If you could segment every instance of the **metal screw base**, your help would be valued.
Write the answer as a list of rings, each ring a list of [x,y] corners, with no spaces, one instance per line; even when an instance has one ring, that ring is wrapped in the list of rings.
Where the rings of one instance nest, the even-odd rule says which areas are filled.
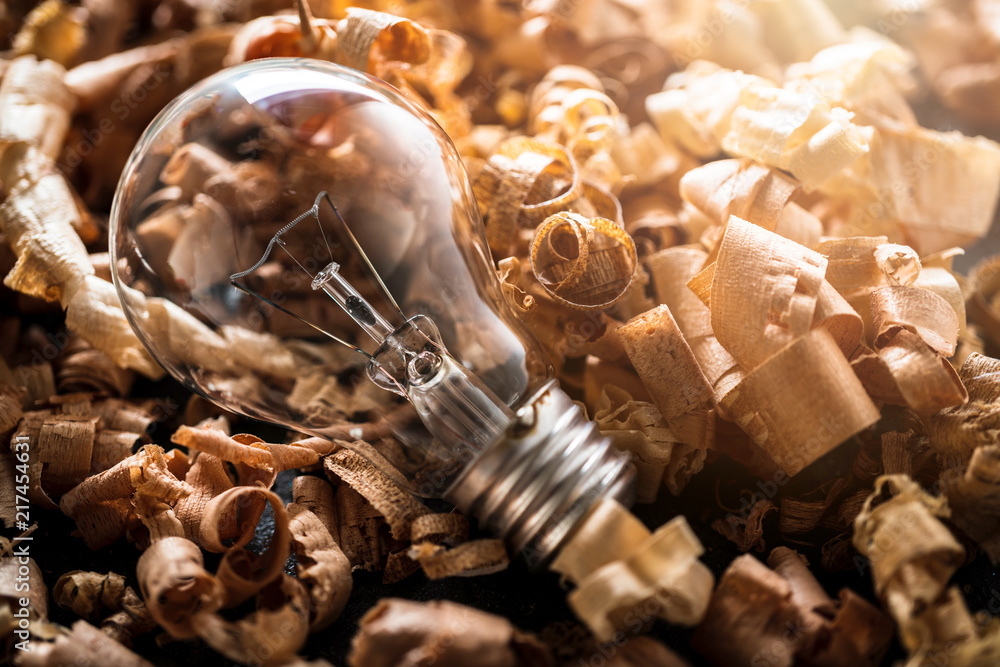
[[[598,498],[613,498],[627,505],[633,503],[635,470],[627,454],[616,449],[576,403],[552,381],[545,386],[517,412],[517,417],[505,434],[471,463],[446,493],[445,498],[518,551],[532,567],[540,567],[552,558],[580,520]]]

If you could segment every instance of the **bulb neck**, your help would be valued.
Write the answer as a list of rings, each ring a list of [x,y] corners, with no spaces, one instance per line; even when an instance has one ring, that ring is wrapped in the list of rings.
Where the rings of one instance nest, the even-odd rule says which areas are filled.
[[[522,555],[531,567],[541,567],[552,558],[593,504],[600,498],[612,498],[629,506],[634,500],[635,469],[627,454],[616,449],[576,403],[552,381],[544,386],[517,411],[515,418],[505,433],[470,463],[445,494],[445,498],[465,514],[478,520],[481,527],[491,531]]]

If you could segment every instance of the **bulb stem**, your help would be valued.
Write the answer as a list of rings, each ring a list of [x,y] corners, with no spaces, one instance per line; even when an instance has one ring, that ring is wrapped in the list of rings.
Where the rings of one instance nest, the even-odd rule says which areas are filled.
[[[618,450],[576,403],[552,381],[544,386],[516,413],[516,417],[504,434],[470,463],[445,494],[445,498],[467,515],[478,519],[480,525],[501,537],[533,567],[541,567],[552,558],[587,512],[599,498],[614,498],[627,505],[634,502],[635,469],[628,453]]]
[[[313,290],[321,289],[343,308],[346,313],[378,344],[382,344],[395,329],[343,276],[339,271],[340,265],[336,262],[332,262],[315,276],[312,285]]]

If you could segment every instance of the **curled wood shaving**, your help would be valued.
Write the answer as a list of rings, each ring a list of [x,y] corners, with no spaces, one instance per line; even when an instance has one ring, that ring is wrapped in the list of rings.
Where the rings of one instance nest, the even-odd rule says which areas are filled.
[[[795,474],[848,438],[876,422],[881,415],[827,329],[818,328],[801,337],[745,377],[723,402],[731,417],[780,468],[790,475]]]
[[[778,170],[744,159],[730,159],[710,162],[686,173],[680,180],[680,195],[719,225],[724,225],[732,215],[748,221],[774,232],[791,198],[800,187],[798,182]],[[822,228],[818,218],[814,226]]]
[[[537,138],[556,141],[566,146],[580,164],[583,177],[609,187],[614,186],[621,178],[621,173],[611,156],[620,131],[619,110],[616,104],[606,95],[601,81],[586,69],[570,65],[564,65],[551,69],[534,88],[529,99],[528,122],[533,135]]]
[[[909,654],[908,667],[924,664],[927,658],[947,645],[956,646],[951,664],[960,665],[983,664],[986,655],[996,655],[998,636],[994,631],[980,636],[957,590],[947,587],[948,579],[961,563],[965,551],[938,518],[949,515],[946,500],[929,495],[906,476],[881,477],[855,521],[854,543],[859,552],[870,560],[875,589],[898,625],[901,641]],[[894,493],[889,499],[875,505],[887,492]]]
[[[158,526],[169,532],[184,533],[169,506],[190,492],[190,487],[171,474],[161,448],[147,444],[140,451],[100,474],[89,477],[62,497],[59,507],[68,516],[76,520],[79,533],[91,549],[98,549],[111,544],[141,523],[147,522],[147,529],[153,530]]]
[[[366,498],[349,486],[339,488],[334,499],[335,503],[339,544],[354,569],[360,567],[369,571],[377,571],[385,568],[391,549],[385,538],[386,518],[366,500]]]
[[[578,587],[569,595],[568,602],[580,619],[584,621],[599,640],[606,641],[630,622],[634,624],[636,610],[645,610],[647,619],[657,617],[683,625],[696,625],[703,616],[711,594],[713,579],[709,570],[697,560],[703,549],[683,517],[679,516],[652,533],[615,501],[602,500],[598,502],[560,552],[551,567],[576,583]]]
[[[390,14],[352,7],[348,9],[346,18],[337,25],[336,31],[338,38],[338,62],[383,77],[387,61],[398,61],[410,64],[418,64],[426,61],[430,56],[431,49],[430,38],[426,30],[416,22]]]
[[[954,354],[959,330],[958,316],[947,301],[931,291],[915,287],[898,285],[872,289],[871,295],[871,307],[875,348],[879,348],[900,328],[904,328],[916,334],[936,352],[946,357]]]
[[[342,450],[325,459],[324,466],[328,474],[343,480],[368,500],[379,513],[385,517],[394,538],[401,540],[409,538],[411,524],[418,517],[430,513],[429,509],[415,498],[403,490],[385,474],[359,455],[349,450]]]
[[[968,398],[967,391],[954,368],[950,363],[926,344],[923,339],[905,329],[896,329],[884,336],[878,356],[892,377],[903,403],[911,407],[919,415],[927,418],[942,409],[964,404]],[[897,402],[890,395],[889,400]]]
[[[721,579],[703,623],[697,629],[693,641],[698,650],[714,665],[749,665],[760,663],[790,667],[797,664],[849,665],[879,665],[890,641],[891,622],[883,613],[847,589],[842,590],[838,604],[828,597],[796,552],[780,546],[771,552],[768,561],[773,571],[748,554],[734,560]]]
[[[57,385],[60,392],[93,391],[115,396],[122,396],[128,394],[134,379],[134,373],[126,369],[119,368],[110,358],[81,339],[73,338],[60,355],[57,377]]]
[[[306,467],[319,462],[319,454],[312,448],[304,446],[265,443],[257,437],[244,434],[230,436],[214,428],[194,428],[182,425],[171,437],[171,441],[180,445],[216,456],[222,460],[265,471],[272,474],[288,469]]]
[[[964,473],[954,469],[946,469],[942,474],[942,491],[948,500],[952,522],[978,543],[994,563],[1000,562],[1000,445],[986,445],[975,450]]]
[[[342,613],[352,589],[351,565],[338,544],[339,535],[336,530],[332,488],[329,484],[319,478],[300,476],[293,481],[294,502],[287,507],[289,519],[289,532],[292,540],[297,561],[297,577],[306,584],[311,601],[309,630],[314,633],[327,627]]]
[[[687,287],[687,283],[699,273],[709,255],[702,250],[689,247],[676,247],[662,250],[648,257],[646,261],[658,300],[667,306],[696,358],[706,379],[712,384],[715,401],[721,400],[735,385],[744,374],[734,358],[719,342],[712,329],[710,309]]]
[[[200,453],[186,472],[183,480],[193,489],[190,494],[178,500],[173,511],[184,528],[184,536],[188,539],[200,543],[200,535],[201,525],[208,505],[212,499],[234,486],[221,459],[210,454]],[[240,532],[237,520],[237,506],[230,506],[229,511],[217,519],[217,530],[221,540],[232,540]]]
[[[299,2],[299,8],[305,8],[306,16],[293,17],[287,16],[268,16],[257,18],[242,25],[233,37],[225,61],[226,67],[247,61],[267,57],[308,57],[332,61],[336,58],[338,42],[334,24],[327,20],[313,18],[309,15],[307,2]]]
[[[60,495],[84,480],[89,474],[97,426],[97,417],[63,415],[57,418],[50,418],[43,421],[38,432],[37,448],[38,459],[44,467],[42,475],[42,484],[52,493]]]
[[[905,286],[913,284],[920,276],[922,267],[920,260],[915,251],[908,246],[898,244],[884,243],[876,246],[873,253],[876,264],[881,266],[886,283],[891,286]]]
[[[617,331],[632,364],[660,412],[680,441],[693,447],[707,448],[711,444],[714,433],[713,391],[677,323],[665,304],[632,319]]]
[[[66,327],[106,354],[121,367],[133,369],[153,379],[163,377],[164,371],[152,358],[135,335],[121,309],[119,298],[112,284],[95,276],[85,276],[83,282],[67,303]],[[143,298],[138,292],[130,292],[131,298]]]
[[[447,601],[418,602],[389,598],[382,600],[362,617],[359,634],[355,636],[347,662],[350,667],[394,667],[398,665],[427,663],[447,667],[473,664],[483,667],[551,667],[554,663],[548,649],[532,635],[517,630],[506,619]]]
[[[971,354],[959,369],[959,377],[968,394],[969,402],[944,409],[932,417],[929,424],[930,441],[933,447],[942,454],[950,465],[966,465],[978,448],[994,444],[1000,427],[1000,361],[980,354]]]
[[[62,66],[50,59],[37,60],[32,54],[15,58],[5,72],[0,87],[0,145],[6,146],[16,142],[24,142],[38,148],[41,154],[50,160],[54,160],[60,153],[70,122],[70,115],[74,108],[75,100],[63,82],[65,71]],[[8,187],[13,184],[5,178],[3,183]]]
[[[256,595],[256,610],[239,620],[231,621],[208,610],[198,613],[195,618],[194,629],[201,638],[214,649],[230,659],[249,664],[258,664],[269,667],[289,663],[300,649],[308,636],[309,624],[309,598],[304,585],[296,579],[279,571],[278,577]]]
[[[478,576],[498,572],[507,568],[510,561],[506,548],[501,540],[493,539],[483,539],[468,542],[449,548],[428,542],[422,542],[411,547],[408,552],[409,557],[418,563],[429,579],[437,579],[454,576]]]
[[[64,307],[94,269],[82,240],[76,229],[84,225],[65,179],[57,173],[41,149],[25,143],[16,143],[5,147],[0,166],[0,178],[9,194],[0,206],[0,225],[19,260],[5,279],[5,284],[15,290],[51,301],[60,301]]]
[[[30,448],[28,452],[27,470],[28,478],[28,499],[37,506],[55,510],[58,506],[49,496],[42,484],[43,464],[40,459],[36,448]],[[36,441],[43,422],[49,415],[49,411],[32,411],[24,414],[10,442],[12,452],[17,449],[15,443],[26,438],[28,442]]]
[[[637,267],[637,260],[634,242],[623,229],[605,218],[588,219],[575,213],[557,213],[544,221],[537,229],[531,244],[530,259],[533,273],[551,297],[561,304],[582,310],[600,310],[609,307],[623,297]]]
[[[827,262],[821,255],[739,218],[730,217],[721,245],[711,288],[712,328],[721,344],[748,370],[752,370],[789,344],[805,335],[812,327],[819,292],[824,279]]]
[[[206,611],[211,612],[221,607],[225,593],[221,582],[204,570],[204,563],[201,551],[193,542],[180,537],[169,537],[152,544],[140,557],[137,565],[136,574],[142,594],[150,613],[157,623],[175,638],[189,638],[197,636],[197,616]]]
[[[142,601],[131,587],[126,586],[124,576],[114,573],[102,574],[95,572],[72,571],[64,574],[58,579],[53,589],[53,598],[60,606],[71,610],[88,621],[100,624],[100,630],[123,645],[130,646],[132,637],[149,631],[156,625]]]
[[[756,501],[746,518],[732,514],[725,519],[718,519],[712,523],[712,528],[735,544],[738,550],[744,553],[752,549],[762,553],[766,547],[763,537],[763,521],[767,514],[778,511],[778,507],[767,498]]]
[[[631,452],[637,468],[637,497],[639,502],[654,502],[661,486],[665,483],[672,494],[679,494],[693,475],[700,471],[704,464],[706,453],[703,448],[690,446],[682,443],[654,405],[644,401],[634,400],[628,392],[612,384],[604,384],[593,417],[603,435],[609,436],[618,449]]]
[[[864,134],[851,121],[851,113],[840,107],[832,107],[808,94],[767,86],[752,86],[741,90],[738,106],[730,118],[729,131],[722,140],[723,148],[731,154],[749,157],[788,171],[800,181],[807,190],[816,189],[867,152],[869,147]]]
[[[200,528],[199,539],[207,550],[224,552],[216,576],[224,590],[223,607],[235,606],[256,594],[281,574],[290,549],[289,529],[289,519],[283,503],[277,495],[260,486],[237,486],[221,493],[208,503]],[[275,529],[267,549],[259,555],[242,548],[253,538],[263,504],[260,499],[266,500],[271,506],[274,516]],[[231,528],[232,504],[241,509],[249,507],[248,517],[238,516],[239,528],[235,541],[229,546],[222,544],[220,529]]]
[[[564,148],[556,144],[521,137],[508,140],[499,146],[473,181],[473,191],[486,227],[488,243],[494,257],[502,258],[510,254],[517,244],[519,229],[535,227],[547,217],[567,208],[581,193],[582,183],[573,158]]]

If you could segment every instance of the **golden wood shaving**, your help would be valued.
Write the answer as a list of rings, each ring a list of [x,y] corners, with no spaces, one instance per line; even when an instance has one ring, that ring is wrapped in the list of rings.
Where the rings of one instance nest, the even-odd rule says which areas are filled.
[[[384,78],[386,61],[399,61],[411,64],[420,64],[430,57],[430,39],[426,30],[417,23],[398,16],[354,7],[348,9],[346,18],[337,25],[338,45],[338,62]]]
[[[875,348],[879,348],[900,328],[904,328],[916,334],[936,352],[946,357],[954,355],[958,334],[958,317],[951,305],[943,298],[932,292],[920,288],[899,285],[872,289],[871,294],[871,307]]]
[[[299,17],[281,16],[266,16],[252,20],[241,26],[232,39],[224,64],[229,66],[255,59],[269,57],[308,57],[331,61],[336,58],[338,42],[334,24],[329,21],[300,15]],[[299,2],[299,7],[308,10],[308,2]]]
[[[923,339],[905,329],[896,329],[885,336],[878,356],[890,373],[903,402],[923,417],[930,417],[942,409],[960,405],[966,402],[968,397],[966,389],[952,365],[925,343]]]
[[[633,366],[652,397],[655,404],[680,441],[693,447],[707,448],[711,444],[714,434],[713,392],[683,334],[667,306],[662,305],[632,319],[618,330],[618,334]]]
[[[4,148],[16,142],[24,142],[38,148],[41,154],[50,160],[54,160],[62,149],[75,101],[63,81],[65,71],[62,66],[51,60],[38,60],[31,54],[14,60],[7,69],[0,84],[0,145]],[[5,176],[4,185],[9,188],[12,184]]]
[[[774,232],[791,198],[800,187],[796,181],[779,171],[745,159],[715,160],[686,173],[680,180],[680,195],[719,225],[724,225],[732,215],[748,221]],[[816,220],[817,227],[821,224]]]
[[[553,569],[578,584],[567,601],[580,619],[584,621],[599,640],[605,641],[624,628],[628,611],[640,608],[649,611],[647,618],[657,617],[683,625],[696,625],[703,616],[711,594],[713,578],[709,570],[697,560],[703,549],[683,517],[677,517],[652,534],[626,510],[614,501],[602,500],[597,503],[551,565]]]
[[[880,414],[831,335],[820,327],[798,339],[745,377],[723,402],[730,416],[779,467],[791,476],[795,474],[851,436],[876,422]]]
[[[413,664],[430,663],[443,666],[474,665],[481,667],[520,667],[524,665],[551,667],[554,663],[548,649],[531,635],[518,631],[506,619],[447,601],[423,603],[386,597],[365,614],[360,623],[360,631],[353,641],[347,663],[352,667],[393,667],[409,662]]]
[[[531,245],[530,258],[533,273],[551,297],[561,304],[583,310],[597,310],[607,308],[623,297],[636,269],[637,260],[634,242],[623,229],[605,218],[588,219],[575,213],[557,213],[544,221],[537,229]]]
[[[565,149],[557,144],[520,137],[505,142],[499,146],[473,181],[473,192],[486,227],[488,245],[494,256],[502,258],[510,254],[515,247],[520,229],[534,227],[550,216],[568,207],[580,194],[583,186],[573,158]]]
[[[736,217],[730,217],[721,245],[711,288],[712,328],[721,344],[748,370],[753,370],[777,352],[810,331],[827,263],[824,257],[806,248]]]
[[[647,402],[635,400],[627,391],[612,384],[605,384],[595,407],[594,418],[603,435],[610,437],[615,446],[624,451],[631,452],[637,469],[637,498],[639,502],[654,502],[663,483],[675,495],[679,494],[693,475],[700,471],[705,461],[706,453],[703,447],[695,447],[681,443],[655,406]]]
[[[704,375],[711,384],[716,401],[720,401],[736,384],[744,374],[734,358],[719,342],[712,329],[710,309],[687,287],[687,283],[699,273],[708,256],[703,250],[689,247],[676,247],[662,250],[646,258],[658,300],[667,306],[695,356]]]

